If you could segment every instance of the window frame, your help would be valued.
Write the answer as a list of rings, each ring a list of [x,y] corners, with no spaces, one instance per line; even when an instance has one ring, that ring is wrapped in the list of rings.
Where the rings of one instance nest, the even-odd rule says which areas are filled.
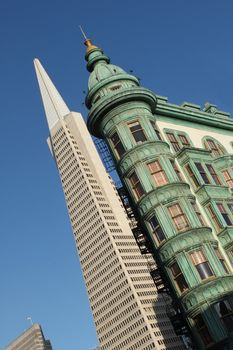
[[[228,300],[222,300],[214,304],[214,308],[216,312],[221,320],[224,326],[229,334],[233,333],[233,308],[231,304],[230,304]],[[225,308],[225,312],[226,310],[230,312],[227,312],[227,313],[223,315],[221,312],[221,308],[220,303],[224,303]],[[219,309],[218,311],[217,306],[219,303]],[[229,321],[230,318],[230,323]],[[229,310],[228,308],[229,306]]]
[[[111,142],[116,154],[117,154],[118,158],[120,158],[125,154],[126,150],[124,146],[120,137],[120,136],[117,131],[115,131],[110,135],[109,139],[110,137]],[[115,134],[118,139],[115,143],[113,139]],[[123,153],[121,153],[121,151],[119,149],[118,145],[120,145],[120,149],[121,148],[123,149]]]
[[[195,267],[201,280],[206,280],[214,276],[215,276],[214,272],[210,264],[208,259],[207,259],[205,254],[202,249],[198,249],[200,250],[196,250],[189,252],[189,255],[192,263]],[[196,258],[195,256],[194,254],[196,254]]]
[[[192,204],[193,209],[196,214],[196,215],[198,218],[198,220],[201,225],[202,226],[206,226],[206,223],[202,214],[201,213],[200,209],[198,205],[195,200],[190,200],[191,206]]]
[[[208,346],[214,343],[214,341],[204,320],[201,314],[197,314],[193,319],[194,326],[202,341],[205,346]],[[200,324],[200,325],[198,324],[199,322]],[[198,319],[199,316],[199,321]]]
[[[186,214],[178,202],[176,202],[168,206],[167,207],[168,212],[173,223],[175,227],[177,232],[181,232],[191,228],[189,227],[191,227]],[[185,226],[179,227],[180,226],[179,219],[182,218],[183,222],[184,224],[185,222]],[[178,208],[177,213],[175,214],[172,213],[172,208],[176,210],[175,207]]]
[[[227,153],[225,149],[221,143],[213,138],[206,136],[203,142],[205,149],[209,150],[213,156],[217,157],[222,156],[227,154]],[[212,145],[210,144],[211,142],[212,144]]]
[[[154,120],[150,120],[150,123],[153,129],[156,134],[157,137],[159,141],[163,141],[163,139],[159,130],[157,126],[155,121]]]
[[[185,167],[185,168],[187,172],[190,177],[192,183],[195,189],[198,189],[196,188],[200,187],[200,182],[193,170],[190,164],[186,164]]]
[[[210,216],[211,220],[211,223],[213,220],[214,224],[215,228],[216,228],[218,232],[219,231],[223,228],[223,226],[215,210],[215,209],[212,204],[210,204],[206,206],[206,208]]]
[[[135,170],[129,175],[128,179],[134,194],[135,194],[136,199],[138,199],[139,200],[144,194],[145,196],[145,192],[140,180]],[[131,180],[134,176],[136,180],[135,182]]]
[[[167,139],[171,146],[173,151],[175,152],[179,152],[182,149],[188,147],[193,147],[192,142],[190,139],[188,134],[182,131],[177,130],[165,129],[164,130],[165,134]]]
[[[215,185],[220,186],[222,185],[222,183],[219,177],[212,164],[208,163],[205,163],[205,165]]]
[[[230,173],[229,170],[230,169],[224,169],[226,170],[222,170],[221,172],[224,179],[226,183],[229,188],[229,189],[233,189],[233,178],[232,178]]]
[[[166,240],[166,237],[162,228],[157,219],[155,215],[152,215],[148,220],[149,223],[152,230],[153,235],[154,235],[156,240],[159,245]]]
[[[230,215],[229,217],[228,208],[227,210],[223,202],[216,202],[216,205],[218,209],[220,214],[224,221],[227,226],[233,226],[233,221],[232,219]]]
[[[147,141],[148,139],[145,133],[144,129],[138,119],[133,121],[127,123],[127,124],[133,138],[136,143],[141,143]],[[136,128],[134,127],[139,127],[138,129],[132,130],[132,128]],[[139,139],[138,140],[136,135],[140,135]],[[141,138],[142,135],[142,140]]]
[[[179,264],[176,262],[175,262],[168,268],[170,268],[171,274],[176,285],[180,293],[182,293],[189,289],[189,287],[184,275],[180,268]],[[177,274],[176,272],[177,270]]]
[[[160,161],[157,159],[151,162],[147,163],[147,166],[149,170],[151,176],[157,187],[160,187],[165,185],[169,183],[168,178],[165,171],[164,170],[161,165]],[[153,165],[158,168],[155,170],[153,170],[152,167]],[[160,183],[160,181],[162,178],[162,183]]]
[[[170,159],[170,161],[171,165],[177,176],[180,182],[184,182],[184,179],[182,174],[179,168],[175,159]]]

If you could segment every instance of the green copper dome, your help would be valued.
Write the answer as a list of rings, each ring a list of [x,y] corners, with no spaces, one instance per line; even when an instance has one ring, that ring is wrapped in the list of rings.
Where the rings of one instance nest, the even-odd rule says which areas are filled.
[[[116,65],[110,64],[110,59],[103,52],[103,50],[93,45],[90,39],[86,39],[85,44],[87,47],[85,58],[87,62],[87,70],[91,73],[89,78],[88,85],[88,93],[86,97],[86,106],[89,108],[98,101],[98,103],[103,102],[103,99],[110,98],[114,95],[117,95],[118,93],[122,93],[123,89],[128,89],[131,87],[135,87],[139,86],[139,82],[136,77],[127,73],[123,69]]]
[[[127,74],[123,69],[115,65],[109,64],[108,64],[104,61],[100,61],[95,65],[94,69],[90,75],[88,82],[88,89],[90,90],[92,89],[98,84],[102,81],[108,78],[115,76],[121,78],[120,75],[124,75]]]

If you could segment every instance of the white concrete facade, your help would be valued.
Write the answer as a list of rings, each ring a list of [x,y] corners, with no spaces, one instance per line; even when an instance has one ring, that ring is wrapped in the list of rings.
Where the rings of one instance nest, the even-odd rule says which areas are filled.
[[[41,327],[39,324],[33,324],[32,326],[18,337],[3,350],[52,350],[51,343],[47,340],[45,340]]]

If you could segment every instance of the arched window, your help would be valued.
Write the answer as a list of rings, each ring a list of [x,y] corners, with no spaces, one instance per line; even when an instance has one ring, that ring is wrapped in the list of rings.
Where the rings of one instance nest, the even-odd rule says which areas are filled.
[[[164,130],[167,138],[174,152],[178,152],[179,151],[183,148],[190,147],[192,147],[192,144],[190,139],[188,135],[185,133],[181,131],[168,129],[166,129]]]
[[[206,137],[203,141],[203,142],[205,149],[210,150],[213,156],[221,156],[226,154],[227,153],[225,149],[220,142],[211,137]]]

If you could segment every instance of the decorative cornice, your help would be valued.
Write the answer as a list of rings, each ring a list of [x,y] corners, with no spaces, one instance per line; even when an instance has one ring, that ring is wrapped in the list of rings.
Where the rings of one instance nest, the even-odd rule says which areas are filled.
[[[149,105],[153,114],[155,112],[156,102],[156,98],[154,94],[150,90],[139,87],[140,88],[134,87],[136,88],[127,88],[121,89],[118,93],[113,96],[102,98],[100,103],[92,107],[89,113],[87,125],[90,132],[97,137],[101,137],[100,125],[102,117],[106,117],[107,113],[121,104],[133,101],[142,101]]]
[[[232,293],[233,287],[233,275],[226,275],[224,276],[211,278],[204,281],[201,281],[199,285],[193,288],[189,291],[183,294],[180,298],[185,310],[186,310],[186,314],[190,317],[194,316],[196,312],[200,312],[200,308],[203,304],[203,307],[208,308],[210,304],[214,303],[221,299],[225,295],[229,295],[229,293]]]
[[[169,239],[159,248],[160,254],[162,260],[165,264],[169,262],[169,260],[173,259],[175,255],[179,253],[184,251],[188,251],[193,248],[198,247],[206,242],[212,242],[210,241],[216,242],[213,236],[212,231],[209,227],[201,227],[197,228],[192,228],[184,232],[178,233],[174,236]]]
[[[211,185],[205,184],[206,185],[202,185],[196,192],[196,196],[197,195],[199,200],[200,200],[201,205],[206,205],[209,201],[213,200],[217,200],[232,199],[232,195],[229,191],[229,188],[226,186]]]
[[[160,103],[158,98],[158,103],[156,109],[156,114],[164,115],[165,116],[188,121],[193,122],[198,124],[202,124],[222,129],[226,129],[232,131],[233,131],[233,121],[226,113],[219,111],[222,116],[214,115],[210,113],[197,110],[193,111],[180,106],[167,103]]]
[[[187,197],[194,200],[194,196],[191,194],[189,185],[186,183],[175,182],[177,183],[170,183],[160,187],[156,188],[148,193],[142,198],[138,204],[138,206],[141,216],[146,216],[150,210],[151,211],[154,208],[161,204],[165,205],[172,201],[177,200],[181,197]]]

